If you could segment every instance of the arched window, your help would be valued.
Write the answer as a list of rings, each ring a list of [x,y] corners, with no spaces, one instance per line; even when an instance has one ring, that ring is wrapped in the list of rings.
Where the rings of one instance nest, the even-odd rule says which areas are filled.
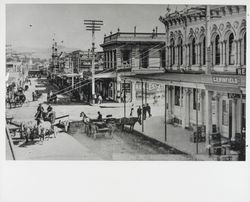
[[[243,53],[243,65],[246,65],[246,34],[245,32],[243,39],[243,46],[244,50]]]
[[[234,40],[234,36],[232,32],[229,36],[228,43],[229,41],[229,65],[233,65],[235,62],[235,53]]]
[[[215,63],[216,65],[220,64],[220,54],[219,39],[219,35],[217,35],[215,39]]]
[[[193,38],[192,43],[192,63],[193,65],[196,64],[196,58],[195,45],[195,38]]]
[[[171,66],[175,64],[175,44],[174,39],[171,39],[170,44],[170,54],[171,58],[170,56],[171,62],[171,64],[170,62]]]
[[[203,42],[203,51],[202,49],[203,53],[203,65],[207,64],[206,63],[206,39],[204,36],[203,40],[202,44]]]
[[[178,65],[182,65],[183,63],[183,51],[182,40],[183,39],[179,38],[178,43]]]

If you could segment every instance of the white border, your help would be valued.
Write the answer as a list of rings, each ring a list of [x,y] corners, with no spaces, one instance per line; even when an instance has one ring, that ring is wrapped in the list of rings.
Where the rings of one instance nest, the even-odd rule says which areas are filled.
[[[0,20],[0,52],[1,56],[0,60],[1,90],[0,98],[1,108],[1,122],[0,157],[1,161],[0,170],[0,201],[7,202],[70,202],[90,202],[102,201],[113,202],[122,201],[126,202],[130,201],[143,202],[189,201],[192,202],[198,201],[207,202],[245,202],[250,201],[250,176],[249,159],[245,162],[169,162],[149,161],[137,162],[93,161],[5,161],[5,156],[4,105],[5,54],[5,3],[102,3],[131,3],[152,4],[157,2],[151,0],[141,1],[136,0],[118,1],[44,1],[1,1]],[[187,1],[173,0],[169,1],[157,0],[161,4],[200,4],[199,1],[191,0]],[[226,4],[248,4],[247,11],[249,11],[249,2],[240,0],[234,1],[227,0]],[[225,1],[219,0],[212,0],[208,1],[202,1],[202,4],[225,4]],[[249,110],[248,104],[249,96],[249,83],[247,80],[247,120],[249,120],[248,114]],[[247,15],[247,27],[249,27],[249,12]],[[248,30],[246,38],[250,39]],[[249,150],[247,147],[247,157],[249,157]],[[249,43],[249,39],[247,49],[250,50]],[[249,71],[247,71],[247,78],[249,78]],[[250,128],[247,124],[247,132]],[[249,137],[246,142],[249,144]],[[246,63],[249,64],[249,58]]]

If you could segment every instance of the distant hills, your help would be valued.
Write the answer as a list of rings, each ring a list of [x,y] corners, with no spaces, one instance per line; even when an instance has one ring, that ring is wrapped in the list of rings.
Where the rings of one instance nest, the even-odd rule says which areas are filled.
[[[32,57],[36,58],[47,59],[51,58],[52,51],[51,48],[33,47],[12,47],[12,52],[17,54],[30,55],[28,56],[32,55]],[[62,46],[58,46],[58,53],[62,52],[60,51],[68,52],[66,53],[71,52],[75,50],[79,50],[76,48],[70,48]]]

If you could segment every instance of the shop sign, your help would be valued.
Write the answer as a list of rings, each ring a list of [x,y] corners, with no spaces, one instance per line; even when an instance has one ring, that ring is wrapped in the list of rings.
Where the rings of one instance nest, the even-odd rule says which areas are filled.
[[[246,75],[246,68],[237,68],[236,70],[236,74],[239,75]]]
[[[240,98],[240,94],[230,93],[228,93],[228,97],[229,99],[233,99]]]
[[[131,88],[131,87],[130,83],[122,83],[122,88],[124,92],[125,89],[125,92],[130,92]]]
[[[225,77],[217,76],[213,76],[212,79],[213,83],[228,84],[238,84],[240,82],[239,78],[233,77]]]

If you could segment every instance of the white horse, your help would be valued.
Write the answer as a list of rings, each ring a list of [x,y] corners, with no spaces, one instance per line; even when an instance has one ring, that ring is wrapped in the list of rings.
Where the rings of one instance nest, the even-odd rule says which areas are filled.
[[[44,140],[46,135],[47,135],[48,139],[52,133],[54,134],[54,138],[56,138],[56,130],[54,126],[55,125],[52,125],[49,121],[45,121],[41,120],[41,122],[38,127],[38,131],[40,138],[40,140]]]

